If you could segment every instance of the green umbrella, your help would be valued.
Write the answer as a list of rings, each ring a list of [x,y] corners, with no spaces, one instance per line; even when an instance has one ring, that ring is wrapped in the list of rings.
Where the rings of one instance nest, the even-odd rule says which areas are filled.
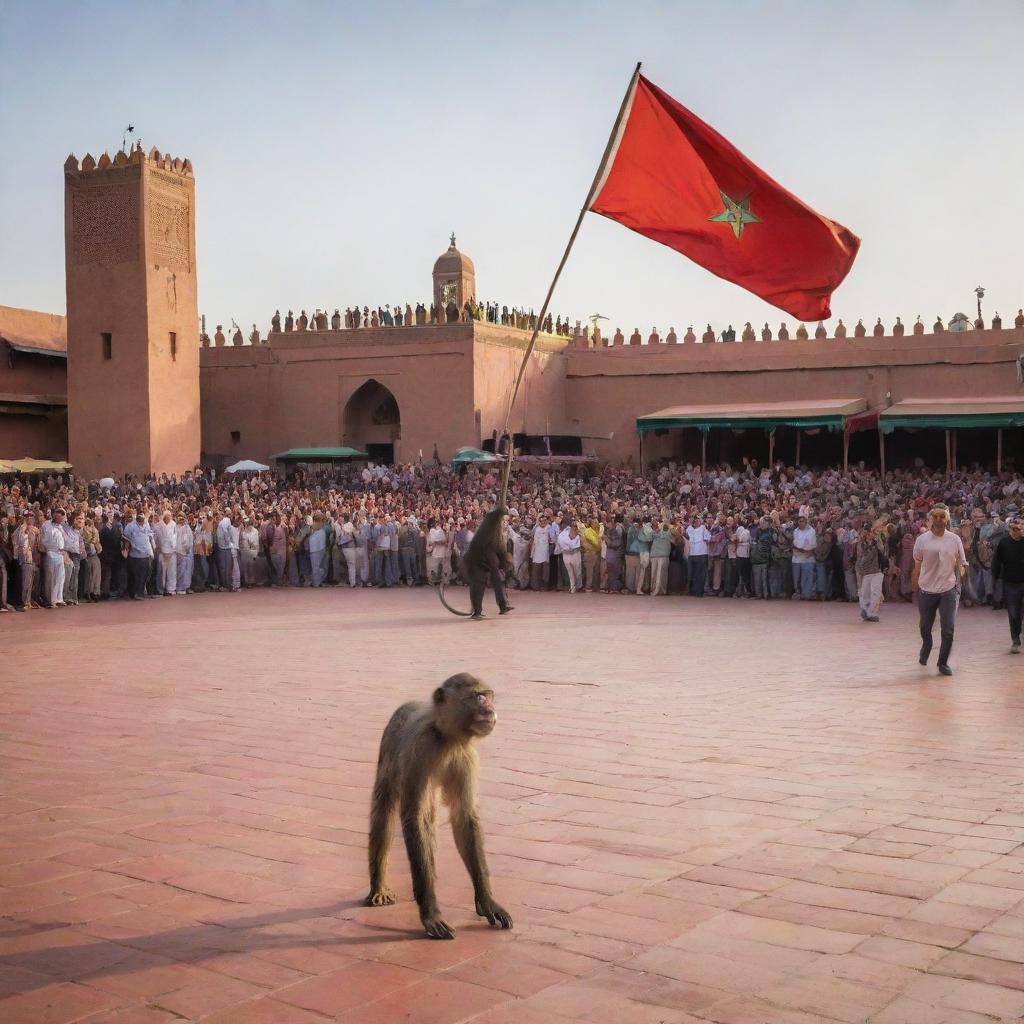
[[[497,456],[477,448],[465,446],[458,449],[452,459],[452,464],[487,463],[491,463],[499,461]]]

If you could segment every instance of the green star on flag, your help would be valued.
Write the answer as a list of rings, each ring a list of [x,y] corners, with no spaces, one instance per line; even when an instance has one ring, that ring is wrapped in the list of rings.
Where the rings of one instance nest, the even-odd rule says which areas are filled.
[[[738,200],[734,200],[720,190],[720,196],[726,209],[708,219],[713,222],[722,222],[730,224],[736,238],[740,239],[745,225],[749,223],[760,223],[761,219],[750,211],[749,207],[750,199],[750,193]]]

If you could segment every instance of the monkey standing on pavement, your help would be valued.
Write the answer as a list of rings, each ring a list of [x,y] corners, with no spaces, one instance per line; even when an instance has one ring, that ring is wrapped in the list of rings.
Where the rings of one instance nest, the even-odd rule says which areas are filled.
[[[462,612],[449,605],[445,598],[445,583],[439,583],[439,596],[445,607],[454,614],[465,616],[478,620],[483,618],[483,597],[489,579],[501,614],[505,614],[514,609],[508,602],[504,586],[504,574],[510,566],[503,523],[507,510],[500,504],[484,516],[462,561],[462,574],[468,582],[472,609],[470,613]]]
[[[512,917],[493,899],[485,856],[483,835],[476,805],[478,761],[474,740],[490,735],[496,723],[493,692],[468,672],[449,677],[434,693],[431,703],[413,702],[400,706],[389,720],[382,737],[372,801],[368,850],[370,885],[366,905],[381,906],[395,903],[396,897],[386,880],[394,812],[399,812],[412,878],[414,896],[427,934],[430,938],[453,939],[455,930],[441,917],[435,894],[436,800],[439,791],[448,808],[456,845],[474,886],[476,913],[502,928],[512,928]]]

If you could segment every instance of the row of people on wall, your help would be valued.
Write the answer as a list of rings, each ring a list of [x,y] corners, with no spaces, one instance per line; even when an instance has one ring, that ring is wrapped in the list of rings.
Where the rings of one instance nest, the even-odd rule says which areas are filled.
[[[343,314],[338,307],[329,317],[325,310],[317,309],[311,317],[302,309],[297,317],[290,309],[283,319],[278,309],[271,318],[270,333],[280,333],[408,326],[468,322],[473,320],[530,330],[537,329],[538,316],[532,311],[489,303],[478,304],[475,300],[468,300],[461,309],[452,301],[443,305],[418,303],[415,308],[408,304],[385,305],[372,309],[367,306],[346,308]],[[246,342],[241,329],[236,323],[230,340],[219,323],[212,337],[203,329],[200,336],[201,346],[208,347],[243,346]],[[571,328],[568,318],[548,314],[539,328],[546,333],[570,338],[581,331],[579,321]],[[270,336],[263,336],[254,323],[247,339],[250,346],[265,343]]]
[[[537,329],[537,315],[532,311],[469,300],[461,310],[452,301],[445,306],[417,304],[414,309],[409,304],[371,308],[349,307],[343,314],[337,307],[331,316],[318,308],[311,318],[303,309],[297,318],[290,309],[283,320],[278,309],[271,319],[271,333],[281,333],[422,325],[476,320],[529,330]],[[539,328],[545,333],[573,339],[586,347],[642,346],[646,340],[637,327],[627,339],[619,327],[610,337],[603,335],[597,320],[589,327],[549,313]],[[792,337],[785,321],[774,331],[766,321],[758,333],[748,321],[740,333],[730,324],[718,334],[709,323],[699,339],[702,344],[788,340],[808,340],[811,336],[805,323],[798,324]],[[647,345],[699,343],[692,324],[680,339],[674,327],[663,337],[655,327],[646,338]],[[939,316],[932,325],[932,333],[986,328],[981,317],[971,323],[964,314],[956,314],[947,326]],[[820,320],[813,332],[814,339],[845,339],[850,332],[840,317],[831,334]],[[873,337],[903,337],[907,327],[898,316],[888,333],[879,316],[871,330]],[[221,325],[217,325],[213,340],[204,330],[200,336],[203,347],[224,347],[229,343]],[[249,345],[258,345],[267,341],[254,323],[248,339]],[[241,328],[236,325],[229,344],[237,347],[245,344]],[[869,328],[859,319],[852,332],[854,338],[867,337]],[[925,326],[919,315],[911,329],[913,335],[925,334]],[[1004,324],[997,312],[988,326],[998,331]],[[1024,328],[1024,309],[1020,309],[1014,321],[1015,328]]]

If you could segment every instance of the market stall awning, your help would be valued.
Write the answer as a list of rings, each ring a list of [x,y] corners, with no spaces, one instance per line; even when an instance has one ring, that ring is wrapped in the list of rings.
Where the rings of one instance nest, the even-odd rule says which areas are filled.
[[[22,473],[65,472],[71,468],[70,463],[63,461],[39,459],[34,459],[26,457],[18,460],[0,460],[0,473]]]
[[[334,460],[366,457],[367,453],[350,447],[322,447],[318,448],[295,448],[273,455],[273,459],[285,462],[329,462]]]
[[[1024,427],[1024,396],[994,396],[981,398],[904,399],[883,410],[880,416],[880,428],[883,433],[891,433],[896,427],[949,429],[963,427],[969,428],[990,427]]]
[[[637,429],[641,431],[680,428],[695,428],[705,431],[722,428],[758,428],[769,429],[779,426],[787,426],[807,428],[822,427],[838,430],[845,427],[847,420],[865,411],[868,402],[862,398],[837,398],[815,400],[713,405],[675,406],[636,418]]]

